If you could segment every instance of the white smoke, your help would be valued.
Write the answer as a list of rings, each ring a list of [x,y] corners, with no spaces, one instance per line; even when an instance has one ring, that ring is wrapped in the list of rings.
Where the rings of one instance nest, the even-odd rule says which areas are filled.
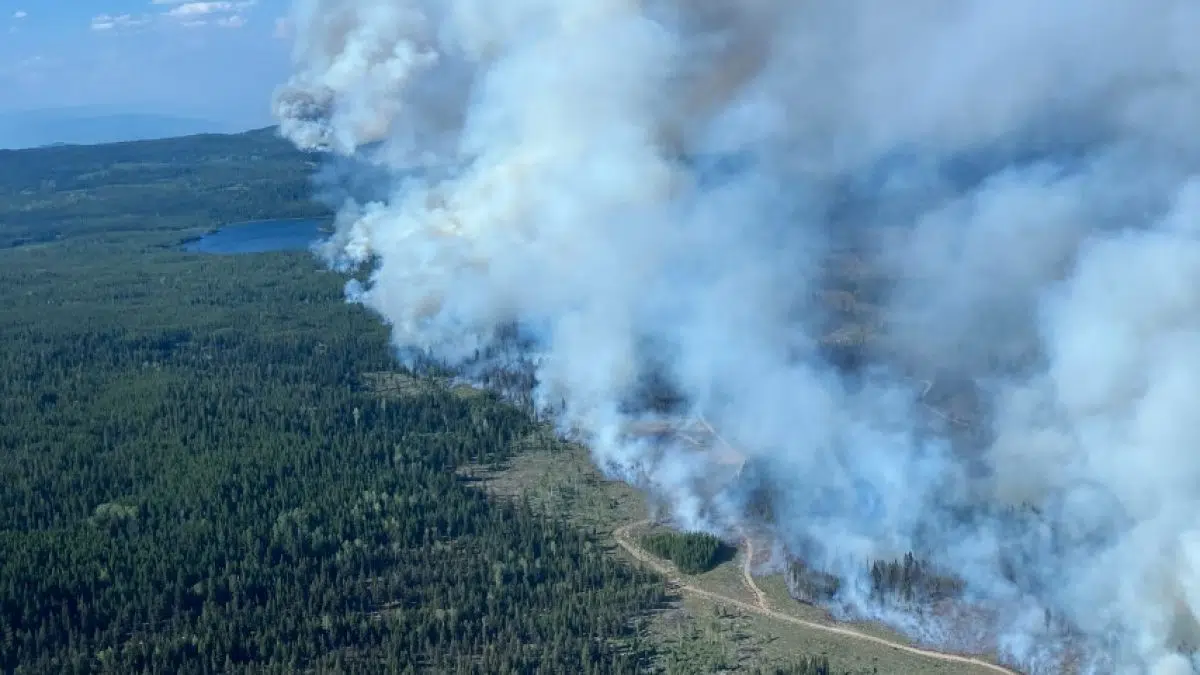
[[[495,337],[515,325],[537,378],[536,402],[590,442],[602,467],[661,492],[689,527],[734,528],[747,514],[746,479],[718,490],[729,464],[683,440],[658,444],[625,432],[656,414],[638,398],[648,379],[662,378],[683,403],[670,415],[705,419],[748,460],[746,474],[769,494],[776,528],[788,549],[847,579],[841,599],[857,612],[874,611],[860,592],[863,560],[921,550],[965,579],[973,598],[994,609],[989,625],[1006,657],[1028,669],[1056,672],[1070,641],[1087,671],[1194,673],[1200,630],[1200,387],[1200,145],[1189,132],[1200,108],[1200,6],[1188,0],[916,0],[904,3],[785,0],[299,0],[295,76],[275,97],[282,132],[299,145],[367,158],[397,176],[387,201],[345,204],[326,254],[340,265],[371,264],[371,281],[350,291],[393,325],[396,346],[462,366],[512,351]],[[832,320],[822,290],[849,281],[842,250],[849,245],[868,270],[866,365],[848,374],[821,345]],[[973,426],[988,433],[966,439],[925,405],[926,380],[948,383],[979,398]],[[947,623],[887,615],[930,639],[953,641]],[[1081,647],[1045,625],[1045,609],[1083,635]]]

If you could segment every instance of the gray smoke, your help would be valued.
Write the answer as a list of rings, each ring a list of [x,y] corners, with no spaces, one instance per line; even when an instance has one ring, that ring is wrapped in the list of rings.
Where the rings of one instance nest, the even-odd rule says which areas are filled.
[[[347,290],[393,326],[395,344],[458,366],[510,364],[515,326],[522,359],[536,369],[536,402],[590,444],[601,467],[666,497],[683,526],[731,532],[748,519],[754,494],[766,494],[784,547],[844,579],[837,602],[848,611],[878,616],[945,645],[972,646],[955,620],[878,609],[863,590],[865,560],[921,551],[963,579],[1005,658],[1030,670],[1059,673],[1067,656],[1093,672],[1196,673],[1200,631],[1200,355],[1200,142],[1189,133],[1200,104],[1200,6],[1188,0],[914,0],[906,2],[755,0],[300,0],[296,7],[296,74],[276,95],[282,132],[300,146],[354,156],[392,178],[378,201],[347,200],[325,253],[337,266],[371,265],[370,281]],[[720,439],[630,433],[633,427],[690,418],[710,423]],[[935,399],[944,387],[970,399],[968,432]],[[849,311],[862,338],[829,335]],[[854,368],[834,357],[839,339],[856,344]],[[729,481],[730,447],[752,468]],[[829,298],[850,285],[851,310],[836,310]],[[648,404],[651,385],[669,392],[670,406]]]

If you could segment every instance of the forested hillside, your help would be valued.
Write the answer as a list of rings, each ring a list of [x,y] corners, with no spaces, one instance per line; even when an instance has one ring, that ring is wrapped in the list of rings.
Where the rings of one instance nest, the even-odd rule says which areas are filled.
[[[86,146],[69,145],[23,150],[0,150],[0,248],[87,233],[142,232],[170,232],[240,220],[322,215],[328,210],[307,198],[312,192],[311,177],[317,165],[315,158],[302,155],[268,128],[234,135],[209,135]]]
[[[591,534],[533,514],[519,503],[493,502],[454,476],[456,464],[500,461],[533,426],[531,419],[487,396],[459,396],[437,386],[420,388],[402,402],[382,401],[361,386],[361,374],[393,367],[384,329],[374,317],[341,301],[342,278],[318,268],[306,253],[209,257],[179,252],[180,229],[320,210],[294,197],[310,171],[305,157],[276,150],[269,136],[245,136],[0,153],[0,231],[8,241],[45,241],[0,251],[0,672],[39,673],[413,672],[631,672],[651,651],[632,630],[631,619],[661,602],[663,583],[605,553]],[[241,201],[226,199],[233,182],[243,185]]]

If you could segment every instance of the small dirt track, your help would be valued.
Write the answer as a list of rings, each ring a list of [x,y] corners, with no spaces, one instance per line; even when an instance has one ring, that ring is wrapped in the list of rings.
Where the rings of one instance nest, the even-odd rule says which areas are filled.
[[[770,612],[769,602],[766,595],[757,584],[754,580],[751,571],[752,562],[754,553],[752,540],[748,535],[743,538],[745,545],[745,551],[741,568],[742,574],[744,581],[750,590],[755,594],[758,605],[765,611]]]
[[[977,658],[919,648],[867,634],[845,627],[827,625],[803,619],[770,609],[765,595],[753,581],[749,569],[752,550],[749,549],[749,540],[742,569],[744,577],[758,599],[758,605],[715,593],[684,582],[669,565],[638,546],[629,536],[630,530],[650,523],[648,519],[624,525],[613,532],[617,543],[637,560],[660,573],[682,591],[751,612],[770,617],[774,619],[811,629],[873,643],[900,651],[946,662],[966,664],[1009,675],[1022,675],[1018,672]]]

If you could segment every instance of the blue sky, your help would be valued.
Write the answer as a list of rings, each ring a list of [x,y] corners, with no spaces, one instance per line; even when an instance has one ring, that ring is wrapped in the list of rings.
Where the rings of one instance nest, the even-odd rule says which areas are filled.
[[[0,111],[54,107],[101,105],[122,111],[164,113],[200,117],[247,128],[270,123],[269,107],[271,91],[287,77],[290,45],[284,20],[289,0],[227,0],[192,2],[185,0],[0,0]]]

